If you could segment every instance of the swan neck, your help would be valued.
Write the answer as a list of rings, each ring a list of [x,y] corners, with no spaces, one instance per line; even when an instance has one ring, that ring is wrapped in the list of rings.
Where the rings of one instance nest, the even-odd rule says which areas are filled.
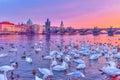
[[[5,70],[4,75],[4,80],[7,80],[6,72],[7,73]]]

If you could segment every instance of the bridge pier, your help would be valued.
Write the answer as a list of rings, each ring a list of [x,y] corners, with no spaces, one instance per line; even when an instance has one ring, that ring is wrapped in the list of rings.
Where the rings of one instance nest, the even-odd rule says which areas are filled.
[[[108,31],[108,36],[113,36],[114,35],[113,31]]]
[[[94,36],[99,35],[100,31],[97,27],[94,27],[93,32],[92,30],[93,34],[94,35],[96,35]]]

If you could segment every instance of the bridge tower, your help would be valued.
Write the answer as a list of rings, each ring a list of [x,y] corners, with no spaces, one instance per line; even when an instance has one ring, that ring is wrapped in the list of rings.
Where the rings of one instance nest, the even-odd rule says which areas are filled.
[[[99,29],[96,27],[94,27],[93,31],[93,35],[99,35]]]
[[[63,21],[61,21],[59,30],[59,34],[63,35],[64,31],[64,25]]]
[[[51,23],[48,18],[47,21],[45,23],[45,34],[50,34],[50,27]]]
[[[113,28],[111,27],[106,31],[108,32],[108,36],[113,36],[114,32]]]
[[[61,21],[60,28],[62,31],[64,29],[64,25],[63,21]]]

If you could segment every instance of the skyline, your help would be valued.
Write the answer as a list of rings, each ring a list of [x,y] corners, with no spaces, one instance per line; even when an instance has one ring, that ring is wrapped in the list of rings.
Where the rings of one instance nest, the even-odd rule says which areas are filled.
[[[53,1],[47,0],[0,0],[0,22],[5,21],[7,21],[15,23],[21,22],[25,23],[29,18],[33,21],[33,23],[37,24],[44,25],[45,22],[47,18],[49,18],[51,22],[51,25],[55,26],[59,26],[61,21],[63,21],[65,26],[67,27],[71,26],[75,28],[83,28],[88,27],[93,28],[94,26],[103,27],[108,27],[112,26],[116,27],[120,27],[120,15],[119,17],[120,11],[120,0],[114,0],[114,3],[113,0],[76,0],[77,1],[69,0],[51,0]]]

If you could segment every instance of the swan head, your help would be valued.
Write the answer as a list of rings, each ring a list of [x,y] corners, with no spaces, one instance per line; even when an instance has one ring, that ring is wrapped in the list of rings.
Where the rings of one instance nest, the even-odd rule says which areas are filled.
[[[43,80],[45,80],[49,77],[48,76],[46,73],[43,77]]]
[[[16,68],[18,68],[18,62],[13,62],[15,63],[11,63],[11,67],[15,69]]]

